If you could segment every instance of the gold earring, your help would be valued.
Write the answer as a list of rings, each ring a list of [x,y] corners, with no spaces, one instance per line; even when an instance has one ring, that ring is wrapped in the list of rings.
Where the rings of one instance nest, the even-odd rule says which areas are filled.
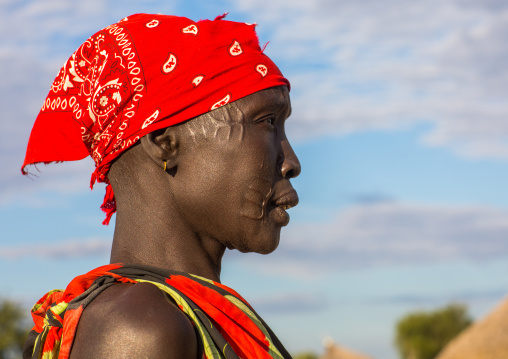
[[[167,168],[167,163],[168,162],[164,161],[164,167],[163,168],[165,172]]]

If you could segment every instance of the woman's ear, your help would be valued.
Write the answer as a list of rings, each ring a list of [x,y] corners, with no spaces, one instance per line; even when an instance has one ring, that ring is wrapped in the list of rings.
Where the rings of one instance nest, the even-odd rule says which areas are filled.
[[[177,132],[174,127],[167,127],[167,128],[149,133],[141,138],[140,142],[143,149],[154,162],[159,166],[163,166],[163,163],[166,162],[166,168],[172,168],[176,166],[177,162],[178,147]]]

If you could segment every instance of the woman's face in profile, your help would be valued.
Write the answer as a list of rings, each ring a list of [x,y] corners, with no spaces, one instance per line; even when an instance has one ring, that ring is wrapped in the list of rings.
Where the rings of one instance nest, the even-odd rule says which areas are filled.
[[[300,164],[286,137],[285,124],[291,110],[288,89],[284,86],[257,92],[210,113],[215,120],[211,130],[202,131],[203,135],[196,134],[200,129],[197,122],[193,124],[192,120],[182,126],[182,131],[189,131],[188,136],[184,136],[179,146],[180,158],[175,175],[177,186],[174,190],[174,198],[183,217],[192,230],[201,237],[216,241],[230,249],[237,249],[242,252],[270,253],[278,246],[281,228],[289,223],[289,216],[285,210],[298,204],[298,196],[288,180],[300,174]]]

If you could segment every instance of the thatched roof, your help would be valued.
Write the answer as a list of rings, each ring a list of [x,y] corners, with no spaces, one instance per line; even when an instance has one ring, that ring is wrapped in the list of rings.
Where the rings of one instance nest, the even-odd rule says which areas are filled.
[[[339,346],[333,342],[330,338],[324,340],[325,352],[319,359],[371,359],[373,358],[360,354],[354,352]]]
[[[449,343],[438,356],[436,359],[508,359],[508,297],[499,306],[484,319],[475,323],[466,329],[456,338]]]

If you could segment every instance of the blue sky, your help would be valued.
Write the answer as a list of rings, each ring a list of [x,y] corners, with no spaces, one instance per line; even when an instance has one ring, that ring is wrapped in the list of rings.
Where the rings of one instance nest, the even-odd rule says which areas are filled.
[[[279,250],[269,255],[226,253],[222,280],[250,300],[292,352],[307,349],[321,351],[321,339],[330,335],[337,343],[380,359],[397,358],[392,345],[395,321],[410,310],[434,308],[456,300],[467,304],[475,318],[484,315],[508,294],[508,181],[508,82],[507,55],[508,5],[502,0],[474,1],[326,0],[147,1],[0,0],[0,121],[3,130],[0,134],[0,211],[1,215],[0,262],[2,296],[17,299],[29,306],[51,288],[64,287],[72,277],[108,262],[113,226],[102,226],[103,213],[98,209],[104,192],[100,184],[91,193],[87,185],[94,165],[91,160],[39,167],[39,178],[32,180],[19,175],[31,126],[60,66],[84,40],[98,30],[132,13],[149,12],[182,15],[197,20],[229,12],[228,20],[257,22],[261,44],[270,41],[266,51],[292,83],[293,115],[288,121],[288,135],[302,163],[302,175],[293,181],[302,201],[291,212],[291,224],[284,229]]]

